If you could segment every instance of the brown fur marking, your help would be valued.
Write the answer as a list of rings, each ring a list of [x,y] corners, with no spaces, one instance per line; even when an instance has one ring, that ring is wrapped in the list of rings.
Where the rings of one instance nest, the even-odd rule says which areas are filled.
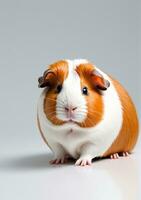
[[[113,79],[112,80],[112,81],[117,91],[122,105],[123,115],[123,122],[121,130],[118,136],[109,149],[105,152],[104,156],[108,156],[115,153],[124,152],[128,152],[132,151],[137,141],[139,130],[138,120],[136,110],[134,105],[130,97],[124,88],[120,84],[119,82]]]
[[[87,102],[88,112],[87,117],[84,122],[81,123],[77,123],[82,127],[92,127],[96,125],[102,120],[103,114],[103,99],[101,94],[96,90],[94,86],[94,82],[93,82],[95,79],[93,81],[92,72],[94,70],[94,66],[92,64],[88,63],[86,64],[80,64],[76,69],[76,70],[80,77],[81,81],[81,88],[85,87],[85,85],[88,89],[88,96],[85,96],[86,102]]]
[[[44,101],[44,111],[48,120],[52,122],[53,124],[57,125],[61,125],[65,123],[65,122],[61,120],[56,117],[56,103],[57,95],[56,89],[57,85],[62,85],[65,79],[67,78],[68,74],[68,64],[67,62],[62,60],[63,61],[59,61],[51,65],[50,65],[49,69],[53,71],[55,75],[56,76],[52,75],[51,80],[51,86],[46,94]]]

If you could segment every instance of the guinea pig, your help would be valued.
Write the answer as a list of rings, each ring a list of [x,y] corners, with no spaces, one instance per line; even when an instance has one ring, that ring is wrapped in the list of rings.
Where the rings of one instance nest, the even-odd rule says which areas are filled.
[[[131,153],[137,141],[139,130],[137,114],[133,103],[127,92],[119,82],[99,69],[94,65],[86,60],[82,59],[75,60],[62,60],[50,65],[38,80],[40,88],[44,88],[39,99],[38,106],[37,117],[39,129],[43,138],[46,143],[54,153],[54,158],[50,162],[53,164],[61,164],[67,161],[69,157],[76,159],[76,165],[86,166],[87,165],[91,165],[93,158],[100,157],[106,157],[117,158],[120,156],[126,156]]]

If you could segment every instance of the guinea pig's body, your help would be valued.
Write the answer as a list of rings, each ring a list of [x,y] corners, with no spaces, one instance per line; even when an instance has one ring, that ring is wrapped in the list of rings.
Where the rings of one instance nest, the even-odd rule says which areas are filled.
[[[39,87],[45,87],[40,97],[38,105],[38,123],[40,131],[45,141],[54,153],[55,159],[51,162],[56,164],[65,162],[67,157],[77,158],[76,165],[83,165],[91,164],[92,159],[96,157],[101,157],[110,156],[114,158],[117,158],[119,154],[125,155],[129,152],[131,152],[136,143],[138,135],[138,121],[136,111],[131,99],[123,87],[115,80],[90,63],[86,60],[76,60],[72,61],[68,60],[63,60],[49,66],[49,67],[42,77],[39,78]]]

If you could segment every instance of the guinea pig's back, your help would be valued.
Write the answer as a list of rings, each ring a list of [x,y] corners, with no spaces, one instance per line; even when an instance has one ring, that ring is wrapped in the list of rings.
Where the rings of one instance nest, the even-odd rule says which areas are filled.
[[[111,146],[106,152],[104,155],[104,157],[119,152],[131,152],[135,145],[136,144],[139,132],[139,128],[138,119],[135,107],[132,101],[132,100],[125,89],[123,87],[118,81],[112,78],[111,79],[111,80],[119,96],[119,98],[121,102],[123,113],[123,119],[122,126],[117,138],[116,139]]]

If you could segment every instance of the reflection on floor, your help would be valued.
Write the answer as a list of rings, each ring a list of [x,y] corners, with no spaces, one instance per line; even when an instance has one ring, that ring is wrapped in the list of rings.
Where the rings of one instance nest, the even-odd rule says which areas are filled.
[[[66,199],[71,200],[75,199],[88,200],[98,199],[99,200],[135,200],[139,199],[141,184],[140,180],[141,174],[141,158],[138,151],[126,158],[123,157],[116,160],[107,159],[99,160],[94,161],[92,166],[82,167],[74,166],[73,161],[63,165],[59,165],[53,166],[49,164],[49,160],[51,159],[52,155],[50,151],[46,148],[43,151],[37,152],[37,148],[30,148],[24,149],[19,147],[15,147],[10,151],[6,153],[1,156],[0,169],[0,186],[1,190],[0,195],[0,199],[3,200],[13,199],[16,200],[35,199],[45,200],[43,199],[51,200]]]

